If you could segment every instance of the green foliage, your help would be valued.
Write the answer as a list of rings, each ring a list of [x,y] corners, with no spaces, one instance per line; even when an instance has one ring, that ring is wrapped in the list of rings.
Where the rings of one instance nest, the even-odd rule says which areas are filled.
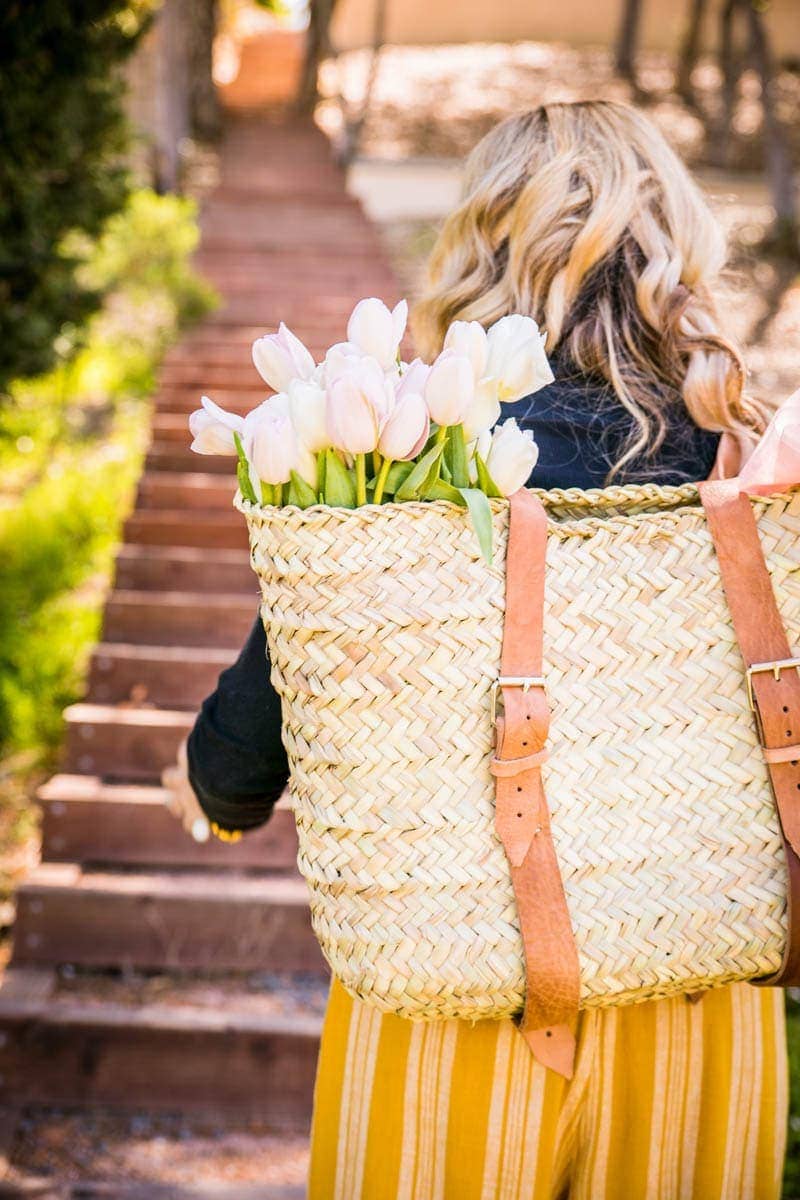
[[[122,517],[131,498],[147,430],[147,404],[160,356],[182,327],[214,303],[211,289],[191,271],[188,260],[198,237],[193,203],[144,191],[132,195],[124,211],[110,218],[96,244],[84,247],[84,273],[107,293],[104,308],[87,323],[80,350],[47,375],[10,386],[11,404],[0,410],[0,751],[50,750],[60,738],[61,708],[79,695],[87,651],[98,634],[102,598]]]
[[[89,647],[99,634],[101,579],[107,575],[122,504],[129,494],[132,481],[131,463],[127,456],[107,454],[72,462],[56,480],[46,476],[26,492],[21,504],[0,514],[0,560],[4,563],[0,591],[0,744],[6,750],[54,746],[60,734],[62,708],[77,697]]]
[[[357,500],[355,482],[350,471],[345,467],[335,451],[328,449],[325,453],[325,503],[329,505],[350,508],[356,507]]]
[[[122,156],[127,146],[127,129],[122,110],[123,82],[119,66],[135,45],[147,19],[150,5],[146,0],[83,0],[80,4],[54,0],[39,0],[34,4],[13,0],[0,7],[0,393],[13,377],[34,375],[50,368],[58,354],[57,341],[64,332],[73,339],[88,315],[98,307],[99,291],[75,276],[80,260],[65,244],[66,235],[77,229],[96,236],[106,218],[124,204],[128,185]]]

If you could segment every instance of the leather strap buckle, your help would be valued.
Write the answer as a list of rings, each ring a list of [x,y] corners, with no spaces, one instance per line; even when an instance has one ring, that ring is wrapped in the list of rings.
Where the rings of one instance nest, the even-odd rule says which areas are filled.
[[[776,682],[780,681],[781,670],[793,668],[800,668],[800,658],[788,658],[786,659],[755,663],[748,667],[746,671],[746,683],[748,703],[751,710],[755,713],[757,709],[753,688],[753,674],[771,672]]]
[[[500,676],[492,683],[490,695],[490,717],[492,724],[496,724],[497,714],[497,698],[500,691],[503,687],[522,687],[525,693],[532,687],[546,688],[546,682],[543,676]]]

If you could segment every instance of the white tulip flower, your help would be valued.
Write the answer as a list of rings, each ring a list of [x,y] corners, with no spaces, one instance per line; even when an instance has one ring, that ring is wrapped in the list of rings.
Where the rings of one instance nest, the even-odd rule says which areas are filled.
[[[485,463],[490,476],[503,496],[509,496],[525,485],[538,459],[539,451],[534,439],[532,431],[520,429],[515,419],[511,418],[495,428],[490,437],[486,431],[477,439],[478,452]]]
[[[309,379],[315,370],[316,365],[311,354],[299,338],[291,332],[285,324],[281,322],[277,333],[262,336],[253,343],[252,350],[253,362],[265,382],[277,392],[285,391],[294,378]]]
[[[249,415],[245,433],[245,448],[249,462],[256,477],[268,484],[279,484],[288,483],[292,469],[313,486],[316,486],[316,460],[310,450],[300,441],[295,430],[289,409],[288,397],[283,394],[278,394],[261,405]]]
[[[472,365],[468,357],[449,349],[442,351],[433,364],[424,385],[424,396],[432,419],[440,426],[456,425],[463,421],[474,402],[476,389]]]
[[[233,455],[237,453],[234,441],[234,433],[243,434],[244,421],[242,417],[227,412],[208,397],[204,395],[201,399],[202,408],[194,411],[189,418],[189,426],[193,439],[190,447],[195,453],[218,455]]]
[[[449,327],[443,343],[443,349],[453,349],[456,353],[466,356],[471,362],[476,383],[482,379],[486,373],[486,367],[488,356],[488,345],[486,332],[479,321],[455,321]]]
[[[381,429],[377,448],[383,456],[392,460],[411,460],[419,454],[428,438],[430,425],[430,420],[427,406],[422,395],[408,391],[397,399],[395,406]]]
[[[376,448],[380,431],[394,407],[394,392],[377,361],[372,358],[352,359],[352,365],[328,386],[326,400],[326,420],[329,445],[353,455],[370,452]]]
[[[502,318],[490,327],[487,334],[488,354],[485,375],[497,381],[498,397],[501,401],[514,402],[540,389],[553,381],[554,377],[544,350],[545,335],[539,333],[538,326],[532,318],[515,313]]]
[[[357,346],[346,341],[332,345],[326,353],[319,382],[324,386],[329,387],[342,375],[350,371],[359,360],[364,356]]]
[[[289,412],[296,432],[301,442],[314,454],[330,446],[330,439],[327,431],[326,410],[326,390],[315,382],[294,379],[289,386],[288,395]]]
[[[397,400],[410,393],[417,394],[424,394],[424,387],[431,370],[430,365],[426,364],[421,358],[417,357],[410,364],[403,364],[403,371],[395,381],[395,392]]]
[[[491,429],[497,422],[501,414],[501,409],[496,381],[491,378],[484,378],[477,384],[473,401],[469,407],[463,419],[465,437],[468,442],[472,441],[483,432]]]
[[[354,308],[347,325],[347,339],[364,355],[374,358],[384,371],[393,369],[397,361],[399,346],[405,331],[408,313],[408,302],[402,299],[391,312],[382,301],[374,297],[361,300]]]

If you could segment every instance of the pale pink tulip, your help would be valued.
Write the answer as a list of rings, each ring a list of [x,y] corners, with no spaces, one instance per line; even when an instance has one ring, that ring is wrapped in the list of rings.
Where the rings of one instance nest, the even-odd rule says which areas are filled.
[[[470,359],[449,349],[442,351],[433,364],[424,386],[424,396],[431,417],[439,426],[460,425],[475,400],[475,380]]]
[[[311,377],[315,369],[315,363],[313,357],[303,343],[282,322],[277,333],[262,336],[253,343],[252,352],[253,362],[265,382],[277,392],[285,391],[294,378],[307,379]]]
[[[189,427],[193,440],[190,447],[195,453],[218,455],[233,455],[237,453],[234,441],[234,432],[242,434],[244,422],[240,416],[226,412],[208,397],[201,397],[202,408],[194,411],[189,418]]]
[[[394,460],[411,460],[420,453],[429,435],[430,421],[427,406],[423,397],[418,393],[408,392],[397,399],[395,406],[381,430],[377,448],[384,457]]]
[[[404,334],[407,321],[408,307],[406,300],[400,301],[391,312],[382,301],[374,297],[361,300],[355,307],[348,321],[347,330],[348,341],[357,347],[363,355],[374,358],[384,371],[391,369],[396,363],[400,343]]]
[[[369,452],[376,448],[380,431],[394,405],[394,394],[379,365],[373,358],[354,359],[350,369],[334,380],[327,390],[326,415],[329,443],[336,448],[352,455]]]

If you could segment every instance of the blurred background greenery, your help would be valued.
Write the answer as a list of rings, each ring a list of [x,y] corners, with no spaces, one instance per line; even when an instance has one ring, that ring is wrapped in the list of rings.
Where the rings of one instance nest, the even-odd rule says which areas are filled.
[[[3,137],[0,171],[0,908],[6,925],[13,882],[34,853],[37,812],[30,799],[37,782],[51,769],[62,731],[61,711],[80,694],[89,646],[98,639],[101,610],[121,523],[131,504],[147,435],[151,396],[160,359],[182,330],[214,306],[217,297],[190,265],[199,234],[195,199],[156,192],[135,164],[136,135],[126,114],[124,65],[150,23],[156,5],[100,0],[78,6],[48,1],[34,6],[5,5],[0,23],[0,121]]]

